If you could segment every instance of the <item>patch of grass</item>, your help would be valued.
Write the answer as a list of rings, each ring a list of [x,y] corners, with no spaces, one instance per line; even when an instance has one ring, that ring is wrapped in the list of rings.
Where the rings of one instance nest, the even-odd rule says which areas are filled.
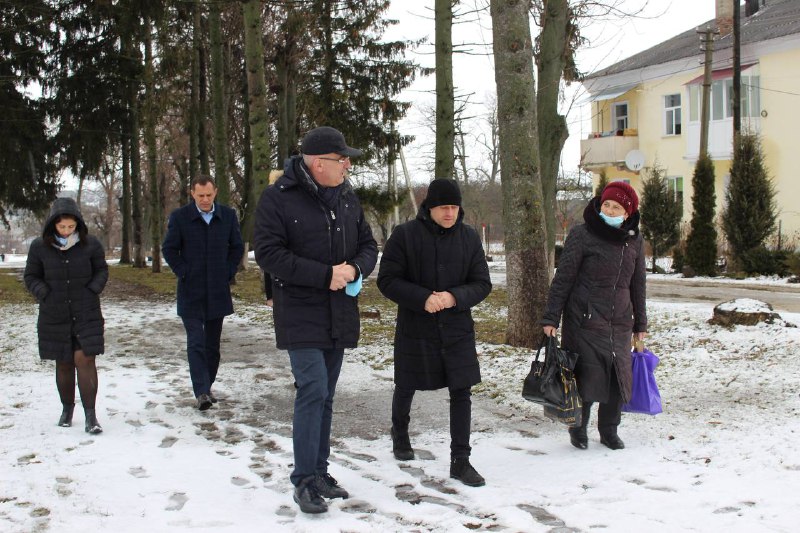
[[[0,270],[0,302],[3,304],[24,304],[35,303],[35,299],[25,288],[22,276],[24,271],[20,270]]]
[[[109,278],[127,284],[147,288],[160,295],[175,295],[175,290],[176,278],[168,267],[162,266],[161,273],[153,273],[151,267],[143,268],[135,268],[130,265],[117,264],[109,266]]]

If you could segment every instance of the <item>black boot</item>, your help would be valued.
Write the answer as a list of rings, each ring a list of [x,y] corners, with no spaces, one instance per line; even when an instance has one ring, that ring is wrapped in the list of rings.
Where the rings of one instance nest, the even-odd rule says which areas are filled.
[[[572,428],[574,427],[569,428],[570,441],[573,446],[580,449],[584,450],[588,448],[588,443],[587,428],[584,426],[580,426]]]
[[[74,409],[74,404],[63,404],[63,410],[58,422],[58,426],[65,427],[71,427]]]
[[[103,429],[98,422],[96,417],[96,413],[95,409],[85,409],[85,432],[92,434],[97,434],[102,433]]]
[[[450,468],[450,477],[458,480],[468,486],[477,487],[485,485],[485,480],[474,468],[470,463],[468,457],[462,457],[458,458],[452,458]]]
[[[393,453],[396,459],[403,461],[413,460],[415,456],[413,449],[410,444],[410,439],[407,431],[402,433],[396,431],[393,426],[391,430],[391,435],[393,447]]]
[[[601,435],[601,443],[612,450],[617,450],[625,448],[625,444],[619,437],[616,433],[611,433],[606,435]]]
[[[312,514],[325,513],[328,509],[327,504],[320,495],[316,487],[315,482],[316,476],[311,476],[304,479],[295,487],[294,491],[293,498],[300,508],[302,512]]]

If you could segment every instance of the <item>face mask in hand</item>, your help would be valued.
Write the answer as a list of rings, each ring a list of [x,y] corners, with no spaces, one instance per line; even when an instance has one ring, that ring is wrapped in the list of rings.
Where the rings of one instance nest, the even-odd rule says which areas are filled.
[[[613,217],[605,215],[604,213],[600,212],[600,216],[604,221],[604,222],[610,226],[617,228],[621,227],[621,226],[624,221],[624,216],[619,216]]]

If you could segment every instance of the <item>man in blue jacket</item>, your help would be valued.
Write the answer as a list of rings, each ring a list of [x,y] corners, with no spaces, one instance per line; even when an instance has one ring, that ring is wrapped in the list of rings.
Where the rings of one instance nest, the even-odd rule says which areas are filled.
[[[262,193],[255,217],[254,249],[256,262],[271,275],[275,330],[277,347],[288,351],[296,388],[293,425],[294,470],[289,477],[295,487],[294,499],[304,513],[322,513],[328,509],[324,498],[349,497],[347,493],[328,472],[333,400],[345,349],[357,346],[360,330],[357,296],[361,281],[371,273],[377,261],[377,246],[358,199],[346,178],[351,165],[350,158],[361,155],[362,151],[347,146],[343,135],[332,127],[319,127],[308,132],[301,144],[301,154],[285,160],[284,175]]]
[[[233,313],[230,284],[236,273],[244,251],[238,220],[234,210],[215,202],[217,187],[209,176],[199,176],[190,183],[193,202],[172,212],[162,247],[163,257],[177,277],[177,313],[182,319],[187,335],[187,351],[193,389],[200,411],[208,410],[217,400],[211,391],[220,363],[220,340],[224,317]]]

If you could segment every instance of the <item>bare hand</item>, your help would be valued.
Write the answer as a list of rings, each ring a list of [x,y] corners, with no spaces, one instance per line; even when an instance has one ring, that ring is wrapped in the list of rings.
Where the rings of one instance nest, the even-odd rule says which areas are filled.
[[[550,337],[554,337],[556,336],[557,328],[553,326],[543,326],[543,331],[546,336]]]
[[[271,298],[266,300],[266,305],[269,307],[273,307],[273,298],[272,300]]]
[[[446,291],[439,292],[435,290],[433,294],[439,297],[440,301],[444,307],[442,308],[448,308],[455,307],[456,303],[456,299],[450,292]]]
[[[634,333],[634,338],[638,341],[644,341],[645,337],[647,336],[647,332],[638,332]]]
[[[426,299],[425,305],[425,311],[431,313],[435,313],[440,311],[444,309],[444,306],[440,298],[437,294],[433,293]]]
[[[344,289],[347,283],[355,280],[357,275],[355,267],[344,262],[332,267],[332,275],[329,290],[335,291]]]

